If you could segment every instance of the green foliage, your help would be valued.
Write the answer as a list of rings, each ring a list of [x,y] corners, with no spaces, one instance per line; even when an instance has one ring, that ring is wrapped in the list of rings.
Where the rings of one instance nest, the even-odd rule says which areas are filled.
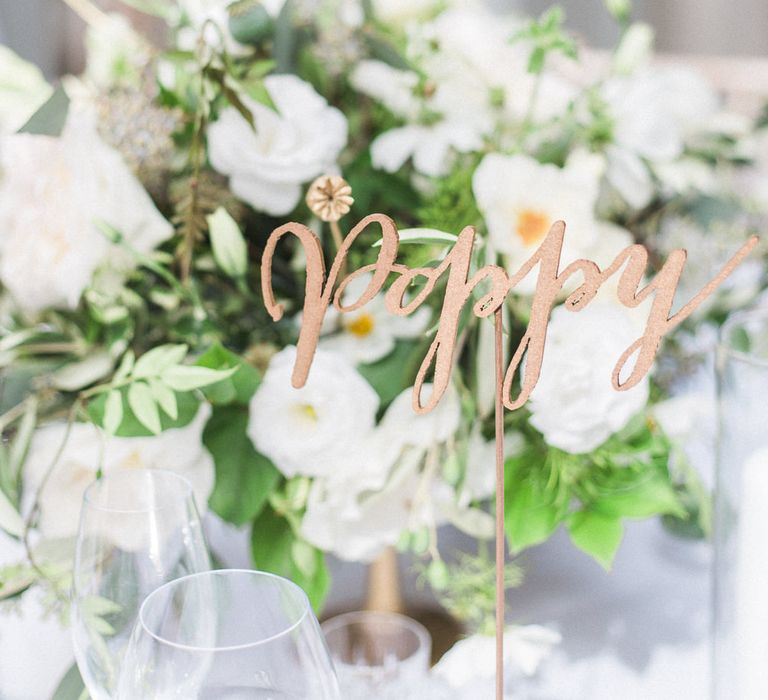
[[[265,508],[253,523],[251,541],[253,562],[257,569],[274,573],[288,578],[296,583],[306,592],[313,607],[317,612],[321,609],[330,586],[330,579],[323,553],[307,543],[297,535],[288,519],[281,517],[271,506]]]
[[[69,108],[70,100],[63,88],[59,86],[49,98],[29,119],[19,130],[19,133],[27,133],[36,135],[55,136],[60,136],[65,124]]]
[[[115,435],[121,437],[141,437],[150,436],[154,433],[147,426],[143,424],[133,412],[128,401],[128,387],[122,387],[113,391],[120,397],[121,415],[116,429],[111,432]],[[177,416],[174,420],[164,413],[160,413],[160,430],[182,427],[190,423],[197,413],[200,405],[199,399],[193,394],[189,392],[176,394]],[[108,394],[100,394],[88,403],[88,413],[91,420],[98,425],[107,428],[105,417]]]
[[[379,395],[382,406],[388,405],[401,391],[412,385],[418,366],[414,364],[414,359],[423,357],[423,353],[419,354],[420,346],[410,341],[399,340],[391,353],[375,363],[358,365],[358,370]]]
[[[216,475],[214,490],[209,500],[210,508],[225,520],[239,526],[250,521],[261,513],[271,493],[280,481],[280,474],[270,460],[256,451],[246,433],[248,422],[248,411],[238,406],[215,407],[203,433],[203,441],[214,460]]]
[[[452,233],[459,233],[462,228],[469,225],[482,226],[483,219],[475,201],[472,186],[472,178],[479,161],[478,156],[464,156],[456,165],[449,175],[434,182],[435,191],[418,211],[417,216],[424,225]]]
[[[683,506],[668,472],[669,446],[667,440],[640,417],[590,454],[571,454],[547,446],[541,437],[529,432],[523,453],[507,459],[505,467],[505,527],[511,551],[516,553],[547,540],[560,524],[565,524],[575,545],[592,556],[605,568],[609,569],[623,533],[623,520],[664,515],[686,518],[690,515]]]
[[[258,371],[239,356],[217,343],[211,346],[197,361],[197,365],[215,370],[234,371],[234,373],[217,382],[210,384],[202,389],[207,399],[214,404],[247,404],[260,384],[261,377]]]
[[[567,526],[571,539],[575,546],[590,555],[606,569],[610,570],[614,558],[623,536],[623,525],[620,517],[605,515],[601,513],[589,510],[583,510],[572,514],[568,520]]]
[[[525,29],[518,32],[512,37],[512,41],[529,41],[532,45],[528,66],[528,72],[534,74],[540,74],[544,69],[547,57],[553,53],[559,53],[571,59],[576,59],[578,54],[575,41],[564,31],[564,12],[561,7],[555,6],[546,11],[538,20],[531,20]]]
[[[77,664],[73,664],[61,679],[56,689],[51,697],[51,700],[85,700],[89,697],[78,669]]]

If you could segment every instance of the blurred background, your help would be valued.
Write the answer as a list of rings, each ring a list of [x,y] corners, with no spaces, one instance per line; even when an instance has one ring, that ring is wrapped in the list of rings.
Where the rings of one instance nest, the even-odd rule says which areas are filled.
[[[759,56],[768,54],[768,2],[762,0],[635,0],[633,13],[634,19],[648,22],[656,28],[658,50],[665,53],[740,56]],[[67,72],[78,73],[82,65],[82,43],[79,38],[84,25],[60,0],[0,0],[0,43],[8,45],[24,57],[37,63],[49,78]],[[603,0],[563,0],[570,26],[594,46],[610,46],[616,39],[616,26],[603,7]],[[516,11],[526,14],[539,14],[552,4],[551,0],[488,0],[495,9],[502,11]],[[116,0],[103,0],[98,4],[107,9],[126,9]],[[145,23],[147,19],[135,13],[134,22]]]

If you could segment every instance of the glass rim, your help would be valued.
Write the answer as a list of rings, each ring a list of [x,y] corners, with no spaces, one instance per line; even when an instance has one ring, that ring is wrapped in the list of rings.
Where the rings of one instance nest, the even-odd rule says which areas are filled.
[[[728,339],[733,330],[739,327],[743,327],[749,320],[762,319],[768,322],[768,306],[759,306],[752,308],[738,311],[730,315],[721,326],[718,335],[718,350],[731,359],[756,367],[768,367],[768,356],[760,357],[745,351],[736,349]]]
[[[111,513],[128,515],[133,514],[141,514],[163,510],[171,505],[165,500],[153,507],[137,508],[115,508],[98,502],[96,491],[102,487],[106,481],[115,481],[129,475],[133,477],[139,476],[144,477],[148,476],[152,479],[161,478],[165,479],[169,478],[181,485],[184,489],[183,498],[190,498],[194,500],[192,484],[187,478],[175,471],[164,469],[142,468],[121,468],[112,471],[93,481],[86,489],[83,496],[83,502],[91,509]]]
[[[351,623],[360,622],[365,623],[366,619],[371,620],[381,620],[400,624],[409,631],[414,633],[423,649],[431,647],[432,639],[430,634],[426,627],[416,620],[406,615],[397,612],[360,610],[362,611],[352,611],[333,616],[320,624],[324,635],[337,630]]]
[[[193,573],[170,581],[160,586],[147,595],[139,608],[138,623],[144,631],[159,643],[172,648],[195,653],[213,653],[237,651],[254,648],[277,640],[297,629],[306,619],[311,610],[311,606],[306,592],[297,584],[287,578],[268,572],[250,569],[214,569],[206,571]],[[246,575],[250,578],[274,580],[297,595],[302,604],[302,609],[296,620],[282,630],[270,636],[256,641],[238,645],[208,647],[185,644],[167,639],[151,630],[145,620],[145,610],[150,602],[159,594],[169,589],[177,587],[197,578],[224,576],[228,577],[232,575]]]

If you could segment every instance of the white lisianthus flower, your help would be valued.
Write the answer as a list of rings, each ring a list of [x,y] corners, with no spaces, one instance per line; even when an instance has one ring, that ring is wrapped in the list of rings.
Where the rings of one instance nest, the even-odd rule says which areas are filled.
[[[427,307],[422,307],[408,317],[396,316],[388,312],[385,306],[384,294],[380,293],[364,306],[356,311],[340,313],[333,307],[328,308],[325,329],[334,328],[336,332],[321,338],[319,346],[324,349],[341,353],[353,363],[372,363],[390,354],[394,348],[397,339],[417,338],[425,331],[432,313]],[[360,298],[372,278],[372,274],[358,276],[344,290],[342,302],[348,305]]]
[[[458,393],[453,385],[449,385],[437,406],[427,414],[418,414],[414,412],[412,404],[413,396],[413,386],[403,390],[394,400],[387,410],[382,420],[382,427],[388,430],[393,440],[399,440],[401,444],[424,449],[428,449],[436,444],[445,442],[455,434],[459,427],[461,418],[461,407]],[[422,403],[429,401],[434,385],[423,384],[421,394]]]
[[[350,75],[350,83],[356,90],[377,100],[394,114],[406,118],[415,119],[420,109],[419,99],[414,95],[420,78],[415,71],[397,69],[382,61],[369,59],[365,59],[358,62]]]
[[[98,228],[99,221],[108,224],[120,232],[134,249],[146,254],[172,235],[172,226],[157,210],[149,196],[117,152],[101,140],[89,116],[72,109],[62,135],[58,138],[28,134],[10,134],[0,138],[0,280],[20,308],[31,313],[54,307],[75,308],[97,271],[103,269],[124,272],[135,264],[131,255],[110,242]]]
[[[416,506],[414,499],[420,484],[419,467],[422,455],[415,451],[408,452],[398,459],[399,451],[394,453],[394,459],[382,459],[381,455],[371,451],[359,456],[358,468],[369,469],[371,463],[378,465],[378,472],[393,469],[385,485],[367,491],[351,472],[343,484],[337,480],[317,479],[312,486],[301,528],[302,534],[310,543],[347,561],[372,561],[386,547],[396,544],[402,532],[412,526],[423,526],[427,523],[424,511]],[[392,457],[392,453],[386,452],[387,457]],[[392,469],[396,460],[398,465]]]
[[[475,634],[456,643],[442,658],[432,671],[436,676],[444,680],[453,688],[466,690],[479,682],[488,682],[490,691],[495,677],[495,636]],[[527,676],[533,676],[542,662],[551,652],[553,647],[562,641],[561,635],[554,630],[538,625],[511,626],[506,629],[504,635],[504,666],[510,671],[518,671]],[[478,685],[476,697],[488,697],[487,693],[481,693]]]
[[[674,161],[682,155],[687,138],[698,129],[703,128],[717,111],[719,103],[716,91],[699,75],[687,68],[648,68],[630,76],[617,76],[610,79],[603,85],[601,92],[614,123],[613,142],[606,151],[609,161],[607,178],[629,205],[637,209],[647,205],[653,194],[653,184],[647,163],[653,164]]]
[[[595,449],[621,428],[647,404],[649,390],[649,380],[647,374],[638,385],[626,391],[616,391],[612,384],[612,371],[623,352],[644,332],[640,316],[616,303],[597,299],[580,312],[572,312],[561,306],[553,311],[549,325],[540,378],[529,399],[530,424],[542,433],[548,444],[571,453],[586,453]],[[633,365],[631,358],[620,378],[626,380]]]
[[[258,451],[269,457],[284,475],[328,476],[338,473],[341,463],[357,462],[357,469],[364,463],[379,404],[379,398],[373,389],[348,360],[339,354],[321,350],[316,352],[306,385],[298,390],[291,385],[291,377],[296,356],[296,348],[290,345],[273,357],[262,382],[251,401],[248,434]]]
[[[13,133],[23,126],[40,106],[49,98],[53,91],[37,66],[24,60],[6,46],[0,45],[0,133]]]
[[[234,107],[226,108],[208,130],[208,144],[211,163],[216,170],[230,177],[231,190],[240,198],[258,210],[277,216],[289,213],[298,203],[302,194],[302,185],[320,175],[336,170],[336,161],[347,140],[347,123],[343,114],[337,109],[328,105],[325,99],[316,92],[310,84],[293,75],[269,75],[263,82],[277,111],[246,97],[244,101],[253,115],[256,126],[255,131]]]
[[[492,153],[484,157],[473,176],[473,191],[479,208],[484,217],[493,247],[504,256],[509,271],[512,275],[526,262],[540,245],[556,220],[564,220],[567,225],[562,257],[562,266],[584,256],[600,239],[594,210],[605,163],[601,157],[574,152],[564,168],[549,164],[541,164],[533,158],[523,155],[510,156]],[[535,289],[535,274],[529,276],[517,287],[518,291],[529,293]]]
[[[345,458],[339,461],[335,472],[314,482],[302,526],[302,534],[309,542],[346,560],[371,561],[385,548],[395,544],[403,531],[442,524],[459,515],[452,489],[439,477],[439,470],[430,472],[424,460],[436,459],[436,455],[428,456],[429,449],[448,440],[459,428],[460,410],[458,394],[452,386],[434,411],[424,415],[415,414],[411,406],[412,387],[403,391],[388,409],[380,425],[371,432],[353,459]],[[429,395],[432,385],[424,385],[425,399]]]
[[[154,437],[106,437],[98,427],[88,423],[75,423],[57,465],[43,488],[40,498],[39,528],[43,536],[50,538],[64,538],[76,535],[84,491],[94,480],[100,467],[105,476],[118,469],[161,469],[177,472],[191,483],[199,512],[205,513],[215,479],[213,459],[202,443],[202,433],[210,413],[209,405],[203,403],[194,419],[185,426],[164,431]],[[25,463],[24,481],[26,493],[35,493],[39,488],[66,434],[67,426],[62,420],[39,427],[33,436]]]
[[[148,47],[132,27],[130,23],[122,14],[110,13],[94,25],[89,25],[85,34],[86,57],[86,65],[84,77],[100,89],[107,89],[115,85],[126,84],[130,85],[138,82],[142,68],[150,61]]]
[[[441,3],[436,0],[372,0],[373,12],[377,20],[393,26],[402,26],[413,20],[418,20],[427,17],[440,7]]]

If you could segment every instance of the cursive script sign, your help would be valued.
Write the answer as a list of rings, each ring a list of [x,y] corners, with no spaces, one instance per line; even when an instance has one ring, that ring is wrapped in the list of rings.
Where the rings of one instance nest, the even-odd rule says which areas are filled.
[[[450,381],[460,315],[478,285],[487,284],[489,289],[471,308],[476,317],[488,317],[502,306],[506,296],[538,265],[538,276],[528,326],[504,374],[502,394],[504,406],[512,411],[524,405],[539,379],[550,315],[568,280],[577,275],[580,283],[565,299],[566,308],[576,313],[587,306],[605,281],[618,274],[618,300],[630,309],[654,295],[644,333],[624,351],[611,372],[614,389],[624,391],[635,386],[651,368],[663,336],[688,317],[754,249],[759,239],[752,235],[707,285],[673,315],[670,311],[688,254],[682,248],[673,251],[655,276],[642,287],[649,255],[643,246],[636,244],[623,249],[606,269],[587,259],[576,260],[560,271],[560,262],[566,226],[562,220],[554,223],[538,249],[511,277],[498,265],[486,265],[469,277],[475,234],[474,227],[464,227],[450,251],[437,267],[410,268],[396,262],[400,238],[394,221],[384,214],[371,214],[360,221],[342,242],[327,277],[321,243],[313,231],[300,223],[287,223],[272,231],[263,254],[261,283],[265,305],[272,319],[279,320],[284,310],[275,300],[272,285],[272,262],[278,242],[288,233],[296,237],[303,247],[307,262],[303,315],[292,382],[295,387],[304,386],[315,354],[325,313],[331,302],[340,313],[358,310],[379,294],[392,274],[397,277],[385,293],[386,309],[393,314],[406,317],[424,303],[441,277],[446,276],[444,299],[436,335],[417,373],[412,404],[417,413],[427,413],[438,404]],[[371,225],[379,225],[383,239],[376,263],[362,267],[338,281],[355,240]],[[363,294],[351,304],[342,305],[342,293],[355,277],[374,273]],[[512,385],[524,356],[526,360],[519,393],[512,397]],[[431,372],[434,389],[428,399],[422,403],[421,388]],[[619,380],[632,357],[636,359],[627,379]],[[406,298],[414,282],[422,283],[413,298]]]

